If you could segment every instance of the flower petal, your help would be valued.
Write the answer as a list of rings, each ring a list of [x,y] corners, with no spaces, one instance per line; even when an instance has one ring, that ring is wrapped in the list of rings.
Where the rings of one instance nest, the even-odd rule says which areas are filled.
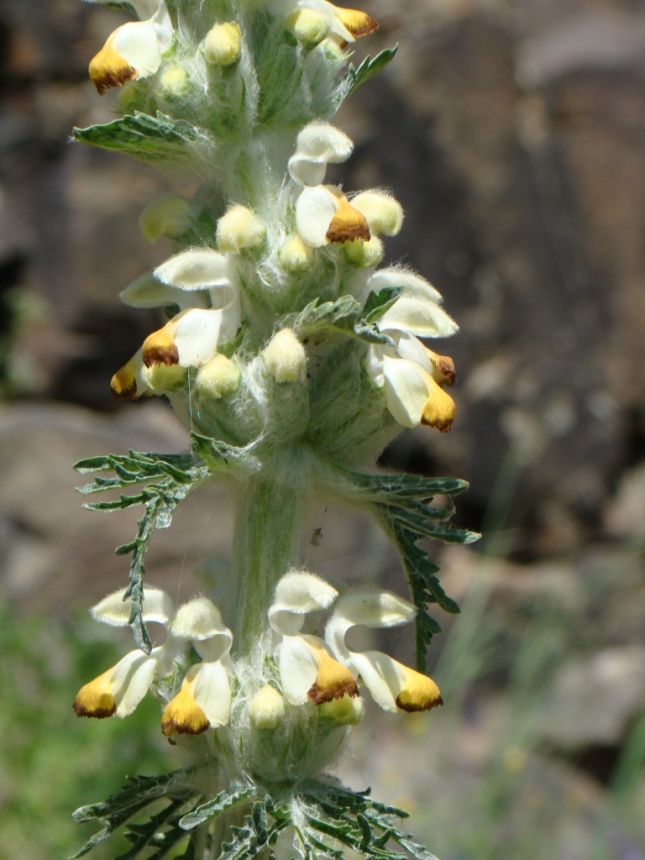
[[[119,296],[124,303],[133,307],[144,308],[159,307],[176,304],[182,309],[193,307],[200,307],[207,308],[209,304],[209,296],[206,290],[188,292],[184,289],[175,287],[162,283],[150,273],[138,278],[126,287]]]
[[[139,650],[130,652],[109,670],[84,686],[78,693],[73,706],[77,715],[100,718],[115,715],[122,718],[132,713],[145,695],[153,680],[161,648],[152,649],[150,656]]]
[[[305,187],[295,203],[296,221],[296,227],[299,235],[305,244],[313,248],[321,247],[327,244],[327,232],[332,219],[336,214],[338,208],[337,199],[326,186],[319,185],[312,187]]]
[[[449,337],[459,329],[456,323],[435,301],[425,297],[404,292],[378,321],[379,330],[394,329],[410,332],[415,335],[423,337]]]
[[[332,163],[341,163],[348,159],[353,150],[353,143],[350,138],[341,131],[328,123],[317,121],[313,121],[303,128],[298,135],[296,143],[296,153],[289,159],[288,170],[293,180],[300,185],[307,186],[317,186],[323,182],[327,164]]]
[[[89,75],[99,94],[103,94],[108,88],[121,86],[133,78],[145,78],[157,71],[161,62],[161,52],[158,35],[158,28],[152,18],[145,21],[129,22],[117,28],[110,36],[103,47],[90,62]]]
[[[403,426],[409,428],[418,426],[422,420],[424,408],[433,390],[432,385],[436,385],[432,377],[415,362],[404,359],[385,356],[383,360],[383,372],[385,383],[385,395],[387,407],[397,422]]]
[[[197,674],[202,664],[197,664],[190,667],[183,681],[180,692],[170,701],[164,710],[161,723],[163,733],[167,738],[177,733],[182,734],[196,735],[208,730],[210,723],[201,706],[195,701],[194,692]]]
[[[278,661],[284,696],[291,705],[301,705],[309,701],[319,704],[341,698],[345,695],[358,696],[358,690],[355,680],[350,670],[332,657],[322,641],[316,636],[284,636],[279,648]]]
[[[90,609],[90,613],[93,619],[113,626],[125,626],[129,624],[132,607],[132,598],[123,599],[127,589],[123,588],[108,595]],[[176,613],[173,601],[167,593],[161,589],[153,586],[144,586],[144,594],[142,618],[145,623],[155,622],[167,625]]]
[[[376,703],[386,711],[395,712],[403,709],[408,712],[428,710],[443,703],[439,689],[432,679],[405,666],[387,655],[377,651],[370,651],[359,653],[352,653],[352,666],[362,679]]]
[[[178,314],[165,326],[147,337],[142,348],[143,363],[147,367],[158,364],[173,365],[178,364],[182,367],[198,367],[207,362],[217,351],[222,323],[223,311],[211,309],[189,309]]]
[[[301,630],[304,622],[304,616],[310,613],[327,609],[334,601],[338,594],[335,588],[318,576],[305,571],[294,570],[284,575],[277,584],[274,601],[268,611],[269,622],[273,630],[286,636],[293,636]]]
[[[212,728],[224,725],[229,722],[231,707],[231,697],[230,682],[227,670],[220,661],[197,663],[198,669],[195,680],[194,695],[196,703],[201,707]]]
[[[208,288],[214,286],[226,286],[231,284],[231,265],[227,256],[216,251],[205,248],[192,248],[175,255],[156,268],[154,272],[155,276],[165,284],[185,290],[195,290]]]

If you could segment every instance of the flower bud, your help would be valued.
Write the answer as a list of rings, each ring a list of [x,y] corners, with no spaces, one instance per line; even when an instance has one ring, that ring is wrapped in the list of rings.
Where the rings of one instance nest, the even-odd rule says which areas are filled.
[[[372,236],[369,241],[360,240],[356,240],[348,242],[343,245],[343,253],[347,262],[351,265],[360,268],[373,268],[379,265],[384,256],[384,249],[383,244],[377,236]]]
[[[256,248],[264,241],[266,230],[263,224],[251,210],[244,206],[237,204],[231,206],[223,216],[217,222],[217,239],[218,247],[221,252],[239,253],[243,250]]]
[[[188,82],[188,74],[185,68],[179,65],[175,65],[168,68],[162,73],[160,82],[161,86],[165,93],[175,96],[181,95],[186,89]]]
[[[285,328],[278,332],[271,340],[262,353],[267,369],[278,383],[304,381],[306,369],[306,353],[305,349],[291,329]]]
[[[196,379],[196,386],[198,391],[202,396],[219,399],[233,393],[238,386],[241,376],[240,370],[236,363],[222,354],[217,354],[199,369]]]
[[[403,224],[404,214],[400,203],[388,194],[377,190],[369,190],[360,193],[352,198],[351,204],[366,217],[371,233],[378,235],[382,233],[389,236],[393,236],[399,233]]]
[[[328,34],[330,30],[330,22],[329,17],[316,10],[308,8],[301,8],[294,11],[287,19],[287,28],[299,42],[306,46],[314,47],[320,43]]]
[[[279,252],[280,263],[286,271],[292,274],[296,274],[303,273],[311,269],[313,262],[313,252],[311,248],[305,244],[299,236],[294,236],[283,245]]]
[[[153,202],[144,209],[139,219],[139,225],[142,233],[146,240],[153,242],[164,236],[173,239],[186,231],[190,224],[191,204],[187,199],[179,195],[166,195]]]
[[[202,44],[202,48],[206,61],[212,64],[224,67],[232,65],[239,60],[241,53],[241,31],[236,22],[216,23],[207,34]]]
[[[258,729],[275,729],[285,717],[285,706],[283,696],[272,686],[267,684],[258,691],[252,698],[250,702],[248,711],[251,722]]]

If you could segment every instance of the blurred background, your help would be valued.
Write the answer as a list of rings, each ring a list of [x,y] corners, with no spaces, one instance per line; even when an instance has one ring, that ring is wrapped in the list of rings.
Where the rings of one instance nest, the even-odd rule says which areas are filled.
[[[456,358],[458,418],[450,435],[407,431],[383,455],[383,466],[426,474],[454,474],[472,482],[459,504],[458,523],[485,533],[475,547],[433,547],[446,589],[464,608],[460,617],[437,616],[445,631],[433,642],[428,662],[447,702],[441,710],[401,720],[370,712],[341,767],[342,778],[412,812],[411,830],[444,860],[638,860],[645,857],[645,386],[645,8],[640,0],[367,0],[364,6],[382,25],[377,34],[357,47],[357,58],[401,42],[395,62],[351,99],[336,121],[357,142],[354,157],[335,174],[350,189],[390,187],[408,213],[402,234],[387,244],[388,259],[411,265],[438,286],[462,333],[439,348]],[[125,773],[159,773],[178,765],[174,752],[156,734],[158,707],[150,697],[128,721],[80,721],[70,711],[76,689],[132,647],[127,635],[89,623],[87,606],[126,582],[127,566],[112,550],[132,536],[137,511],[100,515],[82,511],[73,462],[109,450],[184,450],[187,438],[163,401],[115,404],[108,381],[157,323],[155,315],[122,307],[116,296],[132,279],[169,256],[169,247],[146,245],[136,225],[141,207],[175,186],[147,166],[69,142],[70,129],[113,118],[114,94],[99,98],[86,76],[87,62],[126,15],[73,0],[0,0],[0,716],[0,859],[45,860],[70,855],[90,836],[69,819],[73,809],[117,790]],[[231,503],[216,487],[189,498],[171,531],[157,533],[146,563],[150,579],[181,599],[193,593],[193,570],[228,554]],[[373,525],[330,509],[311,525],[323,533],[302,546],[311,570],[353,582],[368,578],[403,590],[396,558]],[[386,643],[390,653],[411,661],[410,638],[396,634]]]

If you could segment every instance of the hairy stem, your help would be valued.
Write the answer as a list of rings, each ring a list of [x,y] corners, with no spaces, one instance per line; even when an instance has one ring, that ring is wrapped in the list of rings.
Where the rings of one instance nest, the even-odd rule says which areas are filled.
[[[286,571],[297,563],[303,512],[306,503],[307,487],[305,457],[299,448],[290,448],[273,455],[269,464],[243,486],[236,516],[234,551],[234,569],[238,578],[237,589],[236,627],[234,637],[238,656],[248,655],[267,630],[267,614],[277,582]]]

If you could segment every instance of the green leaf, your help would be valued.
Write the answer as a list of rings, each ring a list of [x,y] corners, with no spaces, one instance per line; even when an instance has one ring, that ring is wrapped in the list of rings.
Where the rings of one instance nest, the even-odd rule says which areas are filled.
[[[421,538],[433,538],[452,543],[469,544],[480,538],[477,533],[452,526],[449,521],[454,512],[452,497],[464,491],[468,485],[465,481],[447,477],[434,478],[412,475],[370,474],[335,468],[336,478],[335,489],[349,501],[365,507],[392,540],[401,558],[408,581],[412,599],[417,609],[415,620],[416,666],[422,673],[425,669],[425,653],[433,635],[441,631],[440,625],[427,611],[428,604],[437,603],[445,612],[456,613],[460,611],[457,603],[445,593],[436,574],[439,568],[429,560],[428,552],[416,545]],[[432,505],[435,495],[444,497],[443,503]]]
[[[148,163],[176,161],[189,158],[191,149],[201,144],[213,144],[204,131],[183,120],[176,120],[159,112],[154,117],[136,110],[134,115],[127,115],[106,124],[92,126],[82,129],[74,128],[73,133],[76,140],[96,147],[123,152]]]
[[[141,776],[127,779],[125,784],[119,791],[102,802],[79,808],[73,815],[74,820],[79,823],[95,821],[102,824],[103,828],[93,836],[70,860],[74,860],[85,855],[147,806],[163,797],[167,797],[174,803],[182,805],[197,793],[195,789],[187,785],[181,777],[186,775],[186,771],[174,771],[157,777],[149,777]],[[138,835],[136,827],[131,827],[131,832],[138,838],[143,831],[139,828]],[[136,856],[130,853],[125,857]],[[186,834],[181,832],[182,838]]]
[[[311,302],[297,315],[289,315],[285,323],[291,326],[299,337],[303,339],[325,330],[336,330],[351,334],[355,325],[360,319],[362,311],[360,304],[353,296],[347,295],[335,301],[329,301],[318,305],[319,299],[315,299]]]
[[[396,301],[401,294],[402,290],[400,287],[385,287],[377,293],[373,291],[370,292],[363,308],[363,317],[367,323],[372,323],[379,319]]]
[[[230,786],[221,792],[213,799],[201,805],[180,819],[179,826],[186,831],[191,830],[211,818],[216,817],[225,812],[239,805],[249,798],[252,794],[252,789],[247,787],[241,789],[234,786]]]
[[[342,85],[342,92],[341,101],[343,101],[351,95],[360,85],[364,83],[375,74],[385,68],[393,59],[398,49],[398,44],[392,48],[385,49],[372,59],[369,55],[365,58],[357,69],[351,63]]]

